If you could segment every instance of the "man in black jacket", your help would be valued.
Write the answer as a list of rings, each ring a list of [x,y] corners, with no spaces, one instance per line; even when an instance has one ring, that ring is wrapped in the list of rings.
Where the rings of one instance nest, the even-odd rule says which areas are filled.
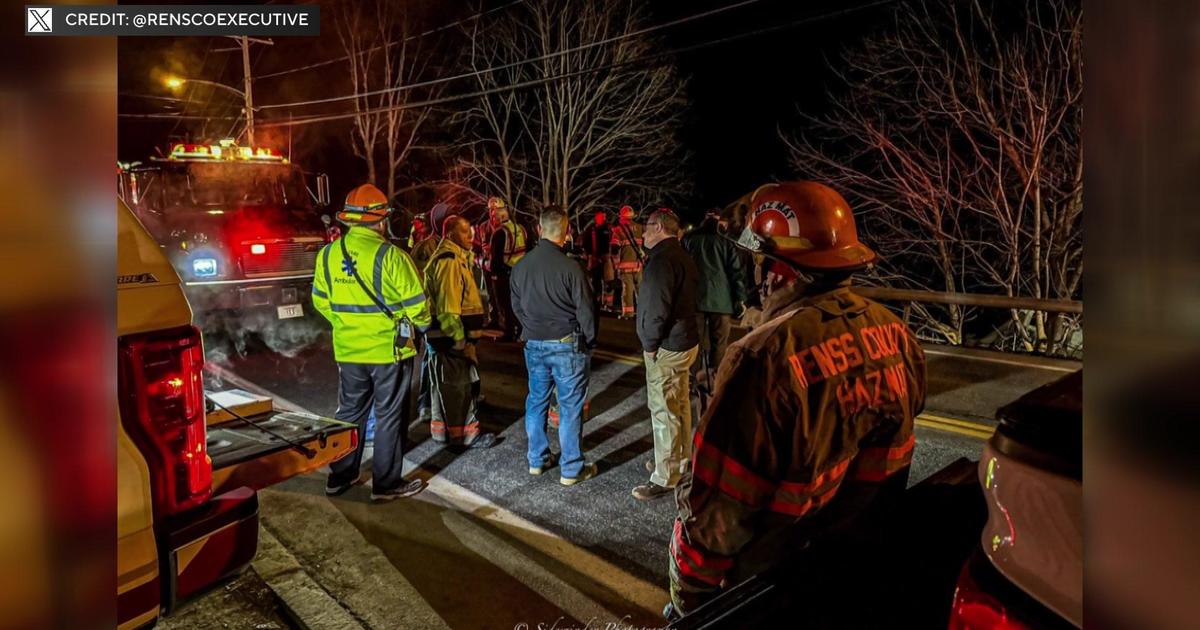
[[[522,336],[526,341],[524,352],[528,374],[529,392],[526,403],[525,425],[528,437],[527,455],[530,475],[540,475],[554,463],[545,431],[552,390],[557,392],[559,405],[560,483],[569,487],[596,474],[595,464],[586,464],[581,449],[583,408],[589,383],[590,355],[596,339],[596,312],[586,273],[581,265],[567,257],[563,250],[569,231],[566,212],[552,207],[542,211],[539,222],[540,242],[514,266],[511,283],[512,307],[522,327]]]
[[[645,224],[644,241],[647,252],[641,285],[638,292],[637,331],[643,347],[647,381],[647,397],[654,439],[654,459],[645,465],[652,474],[648,483],[634,488],[632,494],[640,500],[648,500],[671,493],[685,472],[691,456],[692,421],[689,394],[689,371],[698,354],[697,307],[697,290],[699,276],[696,265],[679,242],[680,224],[678,217],[671,210],[661,209],[650,215]]]

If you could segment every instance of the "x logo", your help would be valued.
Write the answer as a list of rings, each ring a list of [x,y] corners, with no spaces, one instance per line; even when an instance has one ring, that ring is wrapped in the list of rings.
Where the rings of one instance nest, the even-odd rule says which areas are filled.
[[[27,32],[32,33],[52,33],[52,8],[35,8],[31,7],[27,9]]]

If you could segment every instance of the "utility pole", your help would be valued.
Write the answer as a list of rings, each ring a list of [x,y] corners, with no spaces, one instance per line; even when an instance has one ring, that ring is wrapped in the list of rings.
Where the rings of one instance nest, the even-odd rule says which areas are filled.
[[[252,146],[255,146],[254,131],[254,118],[251,69],[249,49],[249,38],[243,35],[240,39],[243,64],[244,80],[245,108],[248,144]]]
[[[247,36],[226,36],[237,41],[239,45],[235,48],[226,48],[214,49],[214,52],[240,51],[242,55],[242,60],[244,79],[244,91],[240,92],[244,99],[247,140],[250,145],[254,145],[254,115],[252,85],[253,78],[251,73],[250,50],[250,44],[254,43],[266,45],[273,45],[273,41],[269,39],[252,38]]]

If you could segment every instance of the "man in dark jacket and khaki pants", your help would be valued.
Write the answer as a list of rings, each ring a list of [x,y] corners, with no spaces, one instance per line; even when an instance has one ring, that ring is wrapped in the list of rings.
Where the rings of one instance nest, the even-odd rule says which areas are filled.
[[[671,210],[661,209],[650,215],[645,224],[644,241],[647,252],[641,285],[638,292],[637,331],[643,347],[647,378],[647,396],[654,438],[654,460],[646,463],[651,475],[648,483],[634,488],[632,492],[637,499],[646,500],[670,494],[685,472],[691,457],[692,422],[689,392],[689,369],[697,357],[699,340],[696,316],[699,275],[695,264],[679,242],[680,224],[678,217]]]

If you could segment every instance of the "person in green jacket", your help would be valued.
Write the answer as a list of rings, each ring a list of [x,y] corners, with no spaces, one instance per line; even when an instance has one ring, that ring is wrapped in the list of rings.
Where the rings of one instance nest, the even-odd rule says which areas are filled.
[[[416,331],[425,331],[431,323],[430,311],[418,273],[408,254],[385,239],[386,221],[392,210],[385,195],[373,185],[365,184],[348,193],[344,209],[336,217],[349,228],[341,238],[324,246],[317,256],[312,291],[313,307],[332,324],[334,353],[339,373],[339,400],[335,419],[358,424],[360,437],[364,434],[372,405],[376,416],[371,495],[372,501],[387,501],[417,493],[424,487],[420,480],[405,482],[401,473],[408,424],[406,398],[413,375]],[[325,494],[339,495],[359,481],[365,439],[359,438],[357,450],[332,463]]]
[[[482,431],[476,415],[479,374],[476,347],[484,325],[485,309],[475,281],[472,251],[472,229],[469,221],[459,215],[452,215],[445,220],[442,238],[424,271],[434,319],[427,336],[432,414],[430,427],[432,440],[443,444],[462,445],[471,448],[488,448],[496,442],[496,435]]]
[[[704,372],[705,383],[711,384],[727,348],[733,318],[740,316],[747,298],[746,276],[743,257],[733,242],[722,235],[719,229],[719,217],[715,211],[710,211],[701,225],[685,235],[682,244],[698,266],[701,278],[698,300],[698,320],[700,336],[701,356],[695,365]]]

